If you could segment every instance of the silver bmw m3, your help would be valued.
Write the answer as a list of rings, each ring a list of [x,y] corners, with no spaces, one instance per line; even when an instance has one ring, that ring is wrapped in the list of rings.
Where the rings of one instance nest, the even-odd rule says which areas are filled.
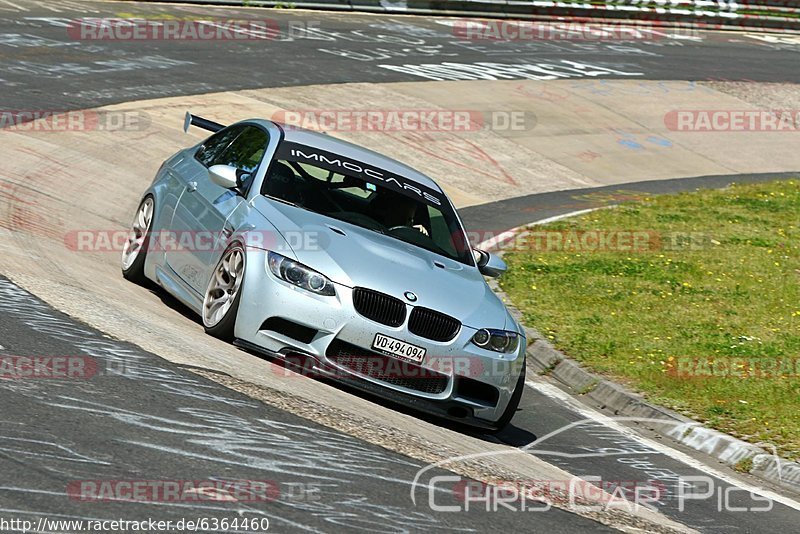
[[[178,152],[164,163],[142,198],[123,251],[122,274],[134,282],[153,281],[201,316],[206,333],[284,361],[297,368],[334,379],[414,409],[489,431],[499,431],[511,421],[524,388],[526,339],[522,328],[488,286],[483,276],[499,276],[506,265],[490,253],[471,248],[457,212],[440,187],[428,177],[392,159],[324,134],[288,127],[266,120],[246,120],[226,127],[187,113],[185,129],[193,125],[215,132],[204,142]]]

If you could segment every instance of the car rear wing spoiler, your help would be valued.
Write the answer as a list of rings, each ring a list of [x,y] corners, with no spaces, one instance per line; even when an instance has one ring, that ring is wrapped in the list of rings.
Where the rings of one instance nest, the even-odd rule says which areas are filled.
[[[210,120],[197,116],[192,115],[189,111],[185,114],[184,127],[184,132],[188,132],[189,127],[193,125],[212,132],[217,132],[225,128],[225,126]]]

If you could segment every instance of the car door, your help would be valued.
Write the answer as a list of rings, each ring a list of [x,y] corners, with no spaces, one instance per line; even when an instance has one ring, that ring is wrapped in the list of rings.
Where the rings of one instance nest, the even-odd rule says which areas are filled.
[[[195,156],[199,171],[194,180],[189,181],[178,202],[172,224],[172,234],[176,245],[166,253],[168,265],[187,285],[200,294],[204,292],[208,279],[208,274],[227,245],[235,228],[231,219],[232,214],[237,213],[236,220],[243,220],[247,215],[240,212],[250,209],[245,200],[250,180],[260,165],[267,147],[269,137],[266,131],[256,125],[240,124],[225,129],[212,136],[198,151]],[[210,180],[207,170],[211,165],[231,165],[242,171],[242,183],[239,191],[225,189]]]

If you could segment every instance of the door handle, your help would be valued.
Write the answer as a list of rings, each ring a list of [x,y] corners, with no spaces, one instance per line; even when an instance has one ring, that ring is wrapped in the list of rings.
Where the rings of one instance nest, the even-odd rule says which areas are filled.
[[[187,183],[187,190],[188,192],[192,192],[196,191],[197,187],[197,182],[193,181]]]

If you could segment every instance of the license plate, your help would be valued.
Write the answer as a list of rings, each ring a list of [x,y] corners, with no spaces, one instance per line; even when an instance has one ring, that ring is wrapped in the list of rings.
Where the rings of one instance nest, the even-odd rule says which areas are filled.
[[[418,363],[424,359],[426,353],[426,349],[381,334],[377,334],[371,347],[382,352]]]

